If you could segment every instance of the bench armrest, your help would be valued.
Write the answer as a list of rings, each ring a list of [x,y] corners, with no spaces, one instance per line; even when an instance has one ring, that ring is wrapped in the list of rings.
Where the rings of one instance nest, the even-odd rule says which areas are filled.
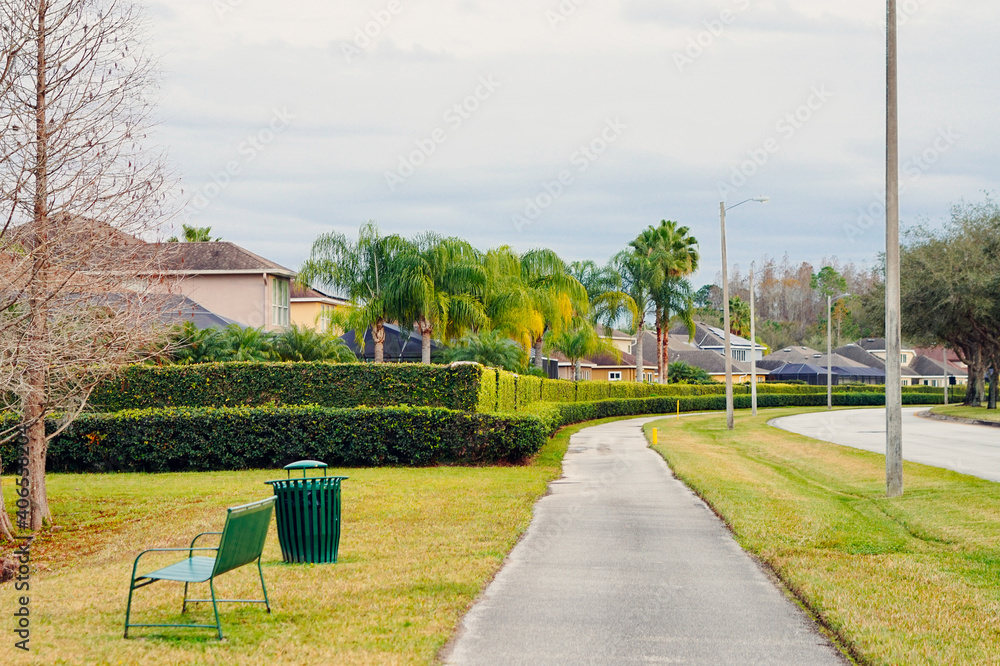
[[[204,532],[195,536],[192,540],[190,546],[191,549],[194,549],[195,543],[197,540],[203,536],[210,535],[221,535],[223,532]]]

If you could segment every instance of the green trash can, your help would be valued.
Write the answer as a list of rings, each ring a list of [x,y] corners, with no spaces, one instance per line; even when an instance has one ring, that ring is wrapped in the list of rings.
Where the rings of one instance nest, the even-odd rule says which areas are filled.
[[[333,563],[337,562],[341,525],[341,481],[349,477],[327,477],[326,463],[306,460],[287,465],[288,479],[264,482],[272,486],[276,498],[275,513],[281,549],[285,563]],[[323,477],[305,477],[308,469],[323,469]],[[291,472],[302,469],[302,478],[291,478]]]

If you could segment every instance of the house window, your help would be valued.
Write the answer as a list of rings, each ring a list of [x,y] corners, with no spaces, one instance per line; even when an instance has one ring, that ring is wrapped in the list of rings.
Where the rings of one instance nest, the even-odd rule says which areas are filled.
[[[608,381],[622,381],[622,374],[619,370],[615,372],[609,372],[608,377]]]
[[[272,278],[272,324],[278,326],[288,326],[289,322],[290,305],[289,296],[289,281],[284,279]]]

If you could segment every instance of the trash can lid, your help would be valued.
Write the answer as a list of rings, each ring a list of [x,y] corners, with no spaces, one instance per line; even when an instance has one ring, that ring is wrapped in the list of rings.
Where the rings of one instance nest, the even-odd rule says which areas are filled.
[[[328,468],[327,464],[319,461],[309,460],[301,460],[303,461],[298,461],[285,466],[284,469],[289,470],[320,468]]]

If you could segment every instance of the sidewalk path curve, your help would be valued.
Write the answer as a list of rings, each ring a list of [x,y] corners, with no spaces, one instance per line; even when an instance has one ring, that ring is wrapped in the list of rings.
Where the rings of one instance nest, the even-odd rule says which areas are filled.
[[[739,547],[725,526],[698,497],[675,479],[660,455],[648,448],[641,428],[648,418],[589,427],[572,437],[562,476],[538,504],[532,524],[498,575],[464,618],[457,637],[444,653],[446,663],[469,665],[518,664],[804,664],[817,665],[847,663],[796,604],[789,600],[767,573]]]

